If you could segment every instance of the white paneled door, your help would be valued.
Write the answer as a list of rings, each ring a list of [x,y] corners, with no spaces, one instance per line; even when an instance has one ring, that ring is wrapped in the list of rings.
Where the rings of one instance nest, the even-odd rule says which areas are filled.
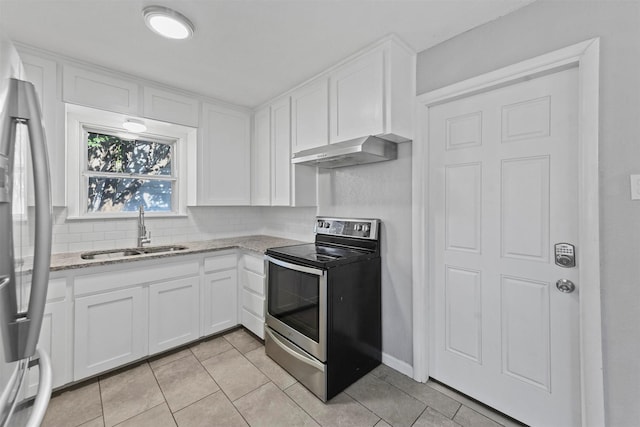
[[[565,268],[555,264],[554,245],[560,243],[578,244],[578,165],[578,90],[577,69],[570,69],[434,106],[429,109],[430,213],[433,226],[433,342],[430,372],[431,376],[517,419],[534,426],[580,426],[580,384],[578,268]],[[560,292],[555,285],[559,279],[571,280],[577,288],[573,293]]]

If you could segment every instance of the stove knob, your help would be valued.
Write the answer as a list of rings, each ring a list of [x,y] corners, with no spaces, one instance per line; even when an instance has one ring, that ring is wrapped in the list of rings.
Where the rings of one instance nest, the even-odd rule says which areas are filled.
[[[328,222],[324,222],[324,228],[330,228],[330,223]]]
[[[320,220],[318,221],[317,222],[317,228],[323,228],[324,226],[324,221]]]
[[[368,224],[364,224],[362,227],[362,231],[366,233],[367,232],[371,229],[370,228]]]
[[[361,231],[362,229],[362,225],[360,224],[356,224],[354,228],[356,232],[357,231]]]

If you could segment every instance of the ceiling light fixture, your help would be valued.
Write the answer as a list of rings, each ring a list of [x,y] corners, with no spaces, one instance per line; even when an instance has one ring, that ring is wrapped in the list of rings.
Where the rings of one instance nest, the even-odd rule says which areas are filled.
[[[145,124],[142,120],[134,119],[126,119],[122,126],[124,126],[122,127],[130,132],[137,133],[146,132],[147,128]]]
[[[194,32],[194,26],[186,17],[178,12],[166,7],[160,6],[148,6],[143,9],[143,14],[146,24],[151,30],[164,37],[172,39],[186,39],[191,37]]]

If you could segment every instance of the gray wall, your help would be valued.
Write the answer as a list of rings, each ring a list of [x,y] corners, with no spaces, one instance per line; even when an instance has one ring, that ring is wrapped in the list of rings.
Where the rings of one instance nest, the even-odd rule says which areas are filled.
[[[629,174],[640,174],[640,1],[538,1],[509,15],[463,34],[418,54],[417,91],[421,93],[594,37],[601,37],[600,114],[600,172],[602,320],[606,419],[608,426],[640,426],[640,201],[630,201]]]
[[[411,142],[398,145],[398,159],[392,161],[327,170],[319,169],[318,180],[318,215],[326,215],[350,217],[378,218],[382,220],[382,280],[383,352],[412,366],[412,280],[411,265]]]

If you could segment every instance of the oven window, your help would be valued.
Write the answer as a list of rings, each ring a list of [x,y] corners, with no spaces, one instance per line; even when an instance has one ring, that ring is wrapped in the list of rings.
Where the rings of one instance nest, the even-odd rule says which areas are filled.
[[[268,310],[269,314],[294,329],[316,342],[319,342],[319,276],[293,270],[269,263]]]

